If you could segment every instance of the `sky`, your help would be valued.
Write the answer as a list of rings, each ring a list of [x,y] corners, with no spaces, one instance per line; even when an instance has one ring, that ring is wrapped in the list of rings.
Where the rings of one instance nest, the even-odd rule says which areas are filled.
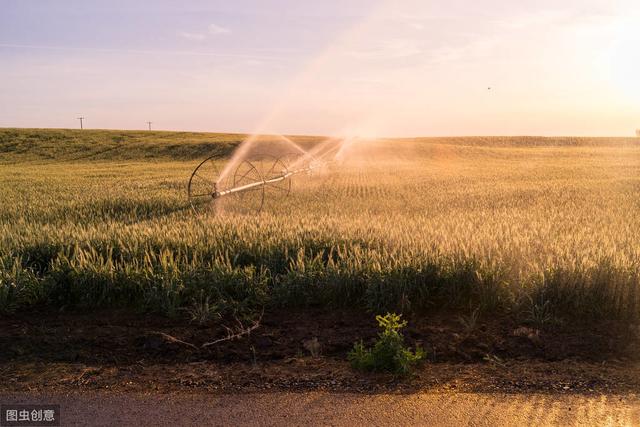
[[[640,126],[640,3],[636,0],[437,1],[339,0],[135,1],[55,0],[0,0],[0,127],[79,127],[78,117],[84,116],[88,128],[144,129],[150,120],[154,129],[224,132],[301,134],[349,136],[528,135],[629,136]]]

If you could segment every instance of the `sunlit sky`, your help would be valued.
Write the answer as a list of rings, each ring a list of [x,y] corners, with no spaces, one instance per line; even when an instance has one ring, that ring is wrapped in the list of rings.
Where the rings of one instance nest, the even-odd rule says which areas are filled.
[[[361,0],[188,1],[0,0],[0,127],[78,127],[78,116],[85,116],[87,128],[143,129],[150,119],[155,129],[303,134],[384,136],[480,135],[630,135],[640,126],[640,1],[582,0],[507,0],[385,1]]]

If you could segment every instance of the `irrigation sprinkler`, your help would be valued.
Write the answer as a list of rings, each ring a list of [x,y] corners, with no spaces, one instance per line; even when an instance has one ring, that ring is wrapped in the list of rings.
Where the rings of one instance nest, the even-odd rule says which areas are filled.
[[[194,212],[199,213],[211,211],[213,206],[224,201],[231,201],[235,207],[247,212],[260,212],[265,204],[265,195],[276,192],[283,196],[288,196],[291,190],[291,178],[297,175],[309,174],[327,165],[329,162],[319,160],[310,156],[296,156],[292,155],[280,157],[262,156],[249,160],[244,160],[221,177],[219,156],[213,155],[204,160],[195,168],[190,177],[188,185],[188,198]]]

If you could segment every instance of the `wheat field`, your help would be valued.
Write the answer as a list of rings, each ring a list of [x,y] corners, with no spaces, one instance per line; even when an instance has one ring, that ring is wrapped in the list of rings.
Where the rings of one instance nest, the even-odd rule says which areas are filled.
[[[49,307],[70,310],[116,307],[174,315],[205,296],[222,311],[294,306],[359,307],[374,311],[468,310],[476,306],[486,311],[527,312],[543,311],[566,317],[637,319],[640,297],[640,141],[632,139],[560,138],[438,138],[362,141],[347,146],[342,159],[318,174],[293,178],[291,194],[267,193],[261,214],[237,212],[230,208],[204,217],[193,214],[186,200],[186,183],[193,168],[209,153],[218,153],[221,167],[244,135],[143,132],[0,129],[0,313]],[[319,139],[293,138],[303,146],[313,146]]]

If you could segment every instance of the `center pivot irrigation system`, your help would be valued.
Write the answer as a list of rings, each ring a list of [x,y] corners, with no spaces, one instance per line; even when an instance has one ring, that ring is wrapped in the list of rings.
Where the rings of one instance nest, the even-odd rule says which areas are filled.
[[[222,165],[219,155],[210,156],[199,164],[192,173],[188,185],[188,196],[191,206],[196,213],[205,213],[214,211],[216,206],[221,205],[230,208],[235,211],[252,212],[259,212],[263,208],[265,200],[265,194],[277,193],[281,196],[288,196],[291,190],[291,177],[298,175],[311,175],[325,167],[334,160],[326,160],[326,152],[324,156],[316,156],[308,154],[295,155],[289,154],[279,157],[275,157],[271,155],[257,155],[239,162],[237,166],[233,165],[218,169]]]

